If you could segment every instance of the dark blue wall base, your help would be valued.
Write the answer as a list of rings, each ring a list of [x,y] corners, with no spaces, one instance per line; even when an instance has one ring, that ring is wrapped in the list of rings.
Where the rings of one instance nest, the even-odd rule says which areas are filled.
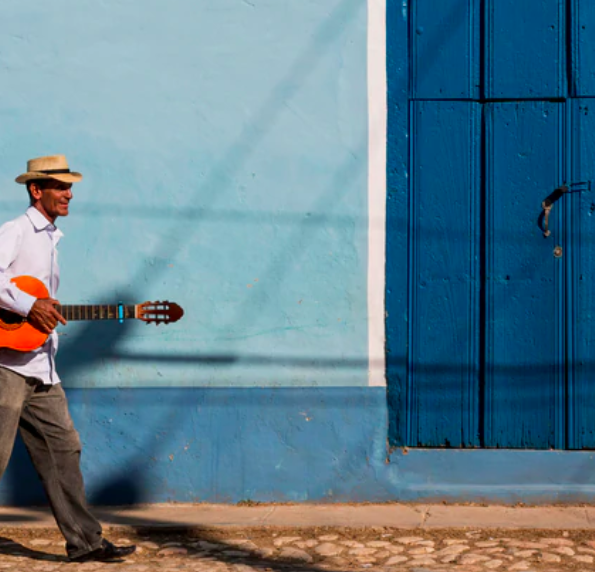
[[[83,467],[90,503],[112,505],[167,501],[234,503],[244,500],[305,502],[416,501],[562,503],[595,502],[595,453],[583,452],[480,450],[398,450],[388,455],[386,391],[382,388],[166,389],[68,389],[71,411],[83,443]],[[0,485],[0,504],[13,506],[46,504],[46,498],[20,441]]]

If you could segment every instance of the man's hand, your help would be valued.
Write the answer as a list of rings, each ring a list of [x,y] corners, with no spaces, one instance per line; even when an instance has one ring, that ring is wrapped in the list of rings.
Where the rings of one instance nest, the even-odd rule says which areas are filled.
[[[31,308],[27,318],[28,322],[37,329],[44,333],[49,334],[54,330],[58,322],[59,322],[66,326],[66,321],[56,309],[54,305],[59,305],[59,301],[51,298],[47,298],[43,299],[37,299]]]

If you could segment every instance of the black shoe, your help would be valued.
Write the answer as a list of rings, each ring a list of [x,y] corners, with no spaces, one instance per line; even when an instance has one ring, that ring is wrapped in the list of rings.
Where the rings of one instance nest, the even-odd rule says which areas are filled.
[[[71,562],[105,561],[118,560],[130,555],[136,551],[136,545],[122,546],[117,546],[108,541],[103,539],[100,547],[93,551],[74,558],[70,558]]]

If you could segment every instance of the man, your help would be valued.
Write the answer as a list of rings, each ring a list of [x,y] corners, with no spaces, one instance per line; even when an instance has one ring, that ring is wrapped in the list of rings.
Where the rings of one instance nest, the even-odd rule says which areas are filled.
[[[117,560],[134,552],[135,546],[115,546],[103,538],[101,526],[87,509],[80,465],[81,444],[68,410],[67,401],[55,367],[55,356],[58,346],[58,338],[55,329],[58,323],[67,324],[55,307],[59,303],[55,298],[59,283],[56,246],[63,235],[55,224],[56,218],[69,215],[69,204],[72,199],[72,184],[82,179],[82,174],[70,171],[65,156],[57,155],[29,160],[26,172],[15,179],[17,183],[26,184],[30,199],[30,206],[24,214],[0,227],[0,307],[26,317],[29,323],[44,333],[52,334],[41,348],[27,353],[0,348],[0,477],[5,470],[11,454],[18,426],[33,463],[41,479],[58,525],[66,540],[66,551],[73,562]],[[18,289],[11,281],[14,276],[31,275],[45,284],[50,294],[48,299],[38,299]]]

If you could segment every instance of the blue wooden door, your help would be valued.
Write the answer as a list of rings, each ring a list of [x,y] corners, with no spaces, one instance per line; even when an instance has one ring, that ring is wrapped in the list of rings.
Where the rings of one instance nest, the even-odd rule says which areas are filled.
[[[428,447],[591,448],[595,446],[595,285],[595,194],[577,183],[595,179],[595,2],[576,0],[420,0],[409,3],[409,48],[389,55],[389,63],[405,56],[409,63],[408,148],[407,225],[390,227],[397,190],[389,196],[387,256],[387,337],[389,398],[393,411],[390,439],[393,444]],[[389,90],[389,125],[399,124],[392,116],[404,107]],[[389,166],[401,151],[389,132]],[[396,276],[395,262],[406,268],[407,282]],[[555,192],[566,182],[572,192]],[[391,20],[389,16],[389,47],[400,45],[391,41]],[[542,209],[545,198],[552,200],[551,209]],[[389,167],[389,182],[398,180]]]

